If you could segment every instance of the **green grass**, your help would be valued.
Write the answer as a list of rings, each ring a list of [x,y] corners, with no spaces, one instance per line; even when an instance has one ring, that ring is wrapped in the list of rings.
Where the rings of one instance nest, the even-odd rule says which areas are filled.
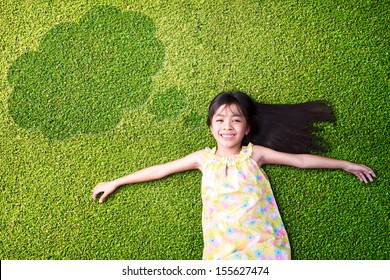
[[[0,202],[1,208],[0,233],[1,259],[200,259],[202,255],[200,172],[195,171],[174,175],[159,181],[122,187],[101,206],[91,200],[91,190],[100,181],[111,180],[144,167],[176,159],[196,150],[215,145],[205,123],[208,104],[216,93],[224,90],[239,89],[266,103],[293,103],[322,99],[332,103],[337,120],[335,124],[322,124],[323,135],[331,145],[325,156],[351,160],[371,166],[379,176],[374,183],[365,185],[351,175],[339,170],[300,170],[289,167],[265,166],[291,240],[293,259],[390,259],[390,247],[388,159],[389,87],[389,1],[379,1],[193,1],[15,1],[8,0],[0,2]]]

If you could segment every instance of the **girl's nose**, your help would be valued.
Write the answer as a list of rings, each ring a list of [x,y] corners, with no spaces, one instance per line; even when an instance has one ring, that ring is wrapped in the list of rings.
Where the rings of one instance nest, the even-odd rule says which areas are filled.
[[[228,123],[224,125],[226,126],[223,127],[224,130],[231,130],[232,128],[230,124]]]

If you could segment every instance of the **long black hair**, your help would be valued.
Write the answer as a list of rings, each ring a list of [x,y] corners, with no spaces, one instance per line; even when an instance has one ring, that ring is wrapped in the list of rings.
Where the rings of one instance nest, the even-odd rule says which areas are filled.
[[[250,128],[250,132],[242,141],[242,145],[246,145],[250,142],[256,145],[264,146],[278,151],[292,153],[299,153],[322,152],[326,150],[327,145],[323,138],[312,133],[318,129],[312,125],[316,121],[328,121],[330,122],[334,120],[331,107],[323,101],[313,101],[296,104],[267,104],[256,102],[246,94],[240,91],[220,92],[212,101],[209,107],[209,112],[206,125],[210,126],[212,119],[218,108],[222,105],[227,105],[236,104],[245,118]]]

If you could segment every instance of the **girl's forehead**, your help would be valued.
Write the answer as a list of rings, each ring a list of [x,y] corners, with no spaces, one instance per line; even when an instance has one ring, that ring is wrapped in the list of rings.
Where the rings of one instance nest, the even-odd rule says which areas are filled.
[[[229,115],[242,116],[242,115],[241,111],[238,105],[233,103],[234,104],[224,104],[222,105],[216,110],[215,115]]]

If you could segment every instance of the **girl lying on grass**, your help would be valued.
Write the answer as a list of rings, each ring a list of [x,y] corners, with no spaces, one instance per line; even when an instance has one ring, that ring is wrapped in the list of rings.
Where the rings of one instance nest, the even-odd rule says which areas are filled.
[[[268,179],[261,167],[265,164],[277,164],[288,165],[300,168],[340,168],[355,175],[363,182],[373,181],[375,174],[370,168],[360,164],[308,154],[312,151],[323,151],[324,148],[315,142],[323,140],[311,134],[314,128],[310,123],[314,121],[329,121],[333,119],[330,107],[320,102],[310,102],[292,105],[274,105],[257,103],[243,92],[224,92],[217,95],[211,103],[207,123],[217,143],[217,148],[200,150],[178,160],[146,168],[113,181],[100,183],[94,188],[92,197],[95,201],[98,194],[103,193],[99,200],[100,204],[120,186],[159,179],[174,173],[195,169],[199,169],[203,174],[201,187],[203,207],[202,219],[204,242],[203,259],[291,259],[290,244]]]

